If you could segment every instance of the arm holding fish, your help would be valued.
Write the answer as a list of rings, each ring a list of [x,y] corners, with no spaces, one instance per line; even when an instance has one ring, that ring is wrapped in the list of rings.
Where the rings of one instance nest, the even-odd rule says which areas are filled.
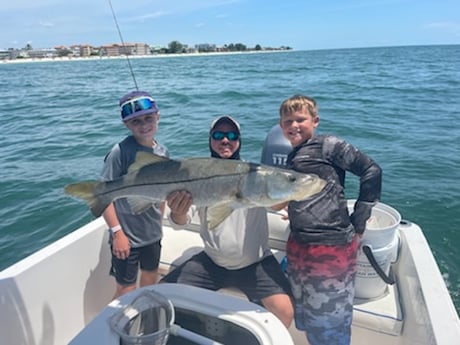
[[[118,144],[116,144],[106,156],[104,159],[104,163],[101,175],[101,179],[104,181],[109,181],[122,176],[121,152]],[[112,233],[112,248],[114,256],[120,259],[124,259],[128,257],[130,252],[130,244],[128,238],[122,229]],[[102,215],[107,224],[111,228],[116,228],[120,226],[120,224],[113,201],[105,210]]]
[[[181,190],[170,193],[167,197],[167,204],[170,209],[168,216],[172,226],[176,229],[191,222],[192,215],[190,213],[192,212],[191,208],[193,201],[192,195],[187,191]]]
[[[287,209],[289,202],[284,202],[279,204],[273,205],[269,208],[274,211],[275,211],[280,214],[282,220],[288,220],[289,218],[287,214]],[[284,212],[280,212],[278,211],[286,211]]]
[[[121,229],[112,232],[112,247],[113,253],[117,258],[121,259],[125,259],[129,256],[130,250],[130,245],[128,237],[124,233],[123,229],[119,228]],[[112,202],[106,209],[103,214],[103,216],[107,224],[111,229],[114,228],[120,227],[120,224],[116,214],[115,208]]]
[[[160,203],[160,207],[161,219],[162,220],[164,219],[166,208],[166,201],[165,203],[164,201]]]
[[[282,203],[270,206],[270,210],[271,209],[274,211],[280,211],[286,208],[287,207],[289,202],[284,202]]]

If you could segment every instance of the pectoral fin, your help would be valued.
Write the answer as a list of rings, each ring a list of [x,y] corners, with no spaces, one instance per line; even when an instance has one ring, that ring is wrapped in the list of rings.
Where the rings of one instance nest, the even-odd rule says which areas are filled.
[[[212,231],[213,230],[226,218],[232,213],[233,209],[227,205],[222,205],[218,206],[208,207],[207,213],[208,229]]]

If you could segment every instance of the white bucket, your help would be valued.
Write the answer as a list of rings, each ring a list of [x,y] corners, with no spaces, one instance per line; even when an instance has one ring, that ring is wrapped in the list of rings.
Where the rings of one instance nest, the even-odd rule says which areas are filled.
[[[401,216],[398,211],[391,207],[382,203],[379,203],[373,207],[371,215],[367,223],[366,230],[363,235],[357,258],[357,272],[355,282],[355,298],[372,299],[383,296],[386,291],[388,282],[383,279],[372,265],[365,253],[365,247],[369,248],[382,272],[388,277],[390,270],[390,265],[397,260],[399,245],[399,236],[397,230],[401,220]],[[353,206],[355,201],[348,201],[350,215],[353,211]]]
[[[170,327],[173,325],[175,316],[174,312],[174,308],[171,301],[161,294],[152,290],[144,290],[129,304],[123,309],[113,315],[109,321],[113,331],[120,336],[120,340],[119,344],[124,345],[166,345],[169,337]]]

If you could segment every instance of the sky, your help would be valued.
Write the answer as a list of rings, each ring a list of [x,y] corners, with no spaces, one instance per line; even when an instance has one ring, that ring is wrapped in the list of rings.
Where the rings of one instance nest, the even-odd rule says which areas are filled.
[[[220,45],[241,43],[250,48],[258,44],[263,47],[276,47],[287,46],[297,50],[306,50],[411,45],[460,44],[460,0],[171,0],[165,1],[141,0],[1,0],[0,5],[0,49],[22,48],[29,44],[34,48],[49,48],[79,44],[89,44],[96,47],[121,42],[110,7],[111,1],[124,43],[145,43],[155,46],[167,46],[172,40],[191,46],[204,43]]]

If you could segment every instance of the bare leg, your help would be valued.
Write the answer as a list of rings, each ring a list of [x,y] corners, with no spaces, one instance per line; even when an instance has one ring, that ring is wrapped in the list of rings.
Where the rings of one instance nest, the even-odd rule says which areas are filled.
[[[140,285],[141,287],[155,284],[158,282],[159,275],[158,270],[150,271],[141,270],[140,281]]]
[[[136,286],[135,284],[131,285],[121,285],[117,283],[116,288],[116,293],[115,291],[114,300],[122,295],[134,290],[135,290]]]
[[[277,294],[270,296],[263,299],[261,301],[265,308],[271,312],[280,319],[283,324],[284,324],[286,328],[289,328],[294,316],[294,311],[292,302],[289,296],[285,294]]]

